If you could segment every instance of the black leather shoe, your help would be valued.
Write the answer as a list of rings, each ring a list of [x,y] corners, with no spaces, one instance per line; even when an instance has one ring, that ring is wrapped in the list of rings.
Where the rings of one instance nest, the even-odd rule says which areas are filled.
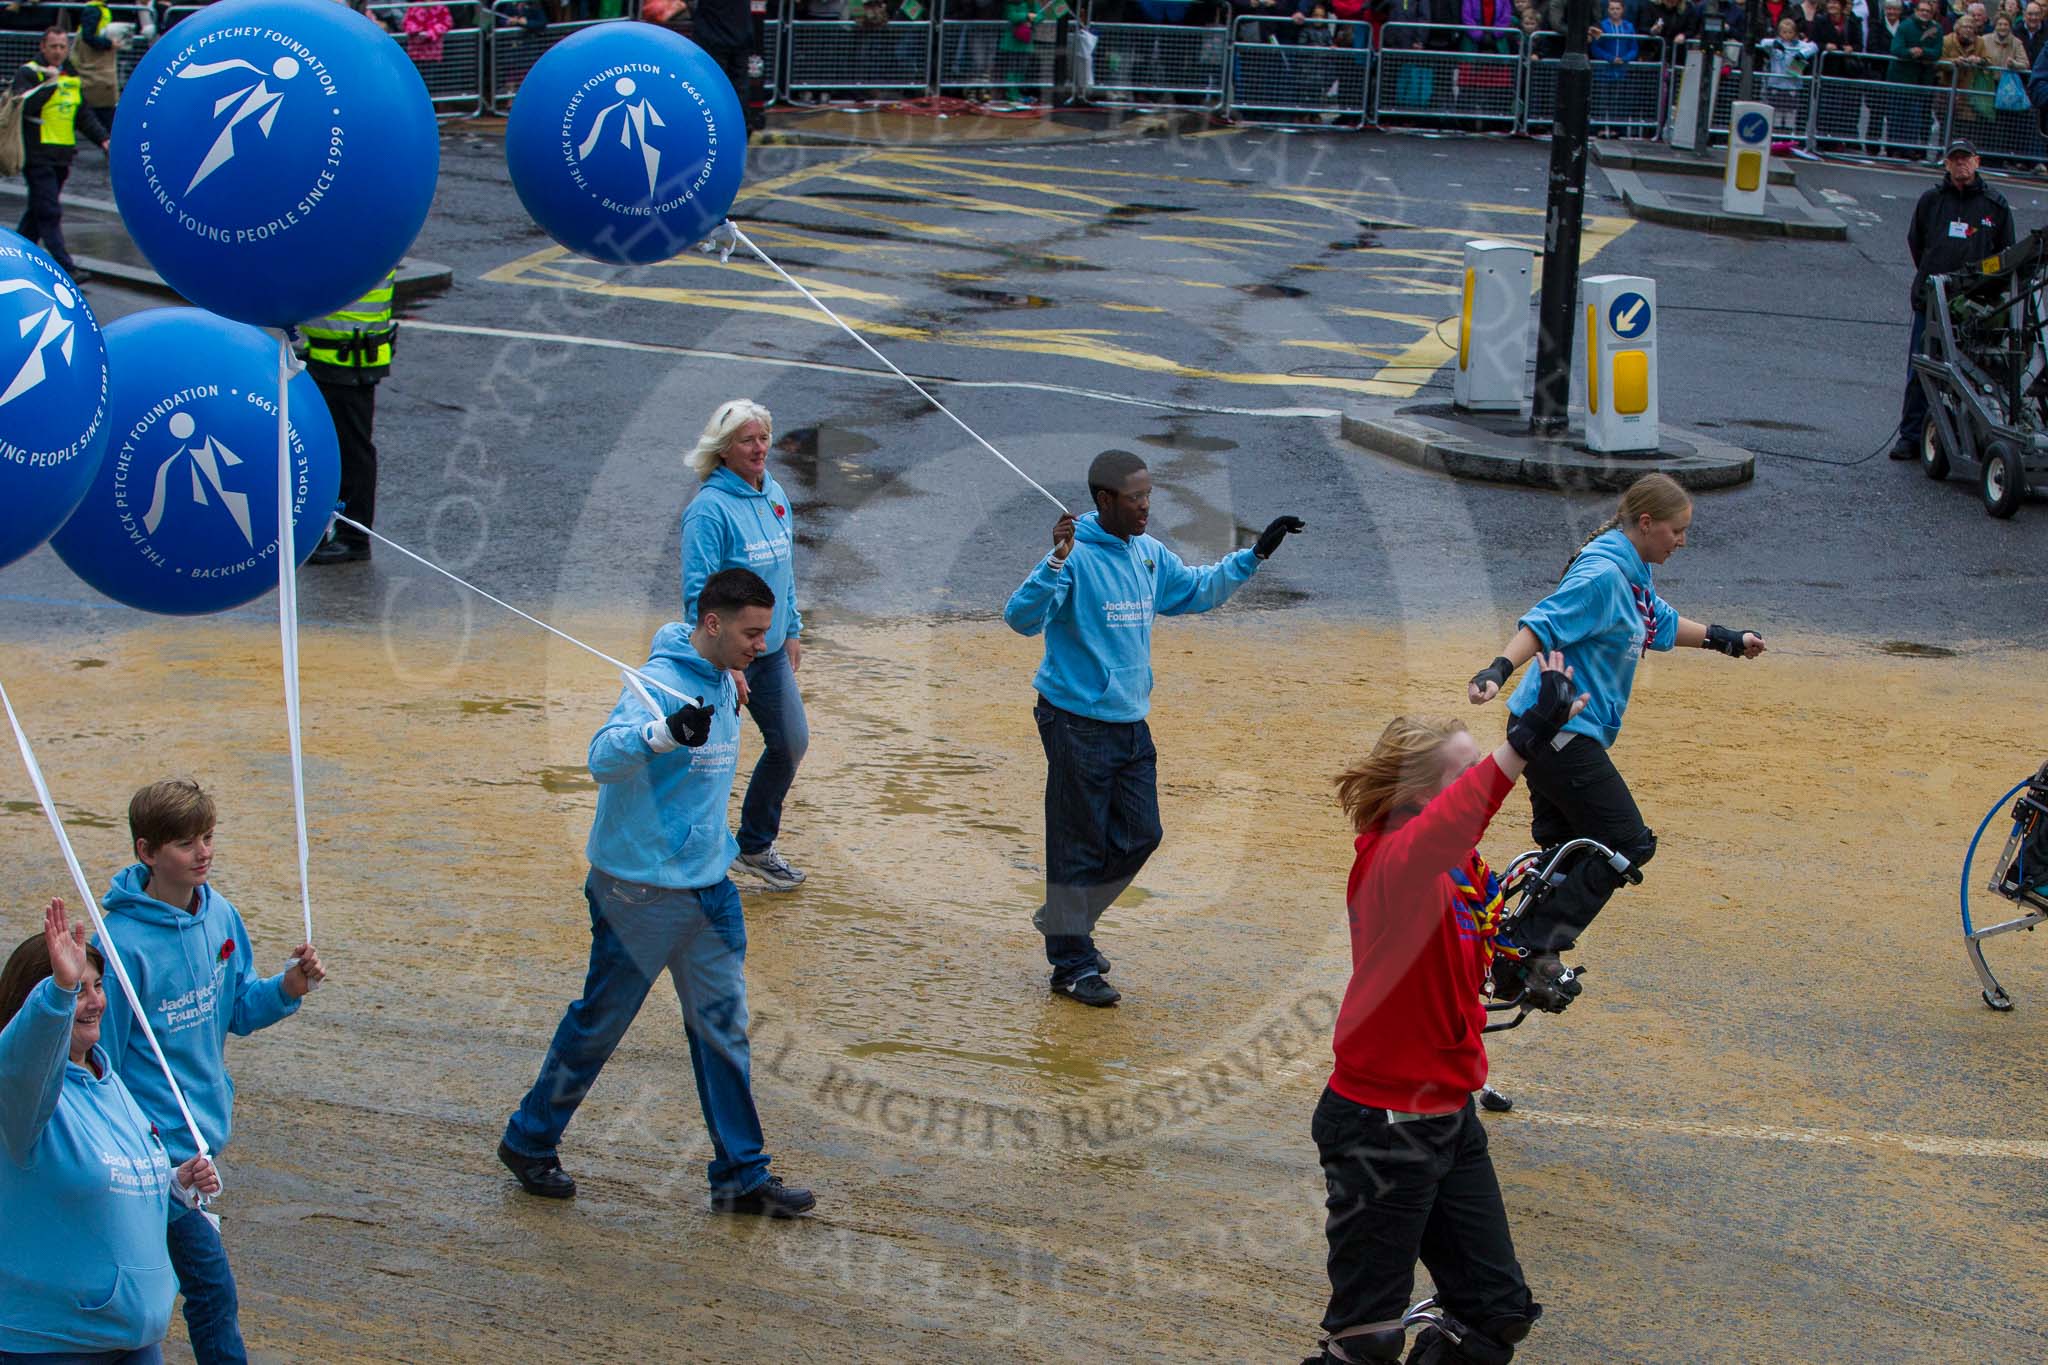
[[[1111,971],[1112,963],[1098,950],[1095,954],[1095,968],[1098,973],[1105,976]]]
[[[314,565],[324,565],[363,561],[371,558],[371,548],[370,543],[328,539],[316,548],[305,562]]]
[[[808,1212],[815,1207],[816,1199],[811,1190],[787,1187],[779,1177],[770,1176],[764,1184],[744,1194],[736,1195],[714,1194],[711,1199],[711,1210],[719,1213],[777,1218],[793,1218]]]
[[[1070,982],[1054,982],[1051,987],[1054,993],[1065,995],[1085,1005],[1101,1008],[1113,1006],[1121,999],[1120,993],[1097,973],[1091,973]]]
[[[1898,461],[1917,460],[1920,456],[1920,451],[1912,444],[1905,442],[1899,442],[1891,447],[1888,453],[1891,460]]]
[[[576,1193],[576,1183],[563,1170],[557,1157],[539,1158],[529,1157],[514,1151],[501,1141],[497,1149],[498,1158],[512,1173],[526,1192],[537,1197],[560,1199],[572,1198]]]

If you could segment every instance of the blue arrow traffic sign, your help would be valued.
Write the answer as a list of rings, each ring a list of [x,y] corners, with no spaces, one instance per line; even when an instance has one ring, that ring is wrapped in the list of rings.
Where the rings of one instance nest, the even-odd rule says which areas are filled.
[[[1764,115],[1752,112],[1744,115],[1738,122],[1736,131],[1740,140],[1745,143],[1752,144],[1762,143],[1768,136],[1770,129],[1770,122]]]
[[[1627,292],[1618,296],[1609,307],[1608,320],[1611,330],[1619,339],[1630,340],[1639,337],[1649,329],[1653,310],[1646,297],[1637,292]]]

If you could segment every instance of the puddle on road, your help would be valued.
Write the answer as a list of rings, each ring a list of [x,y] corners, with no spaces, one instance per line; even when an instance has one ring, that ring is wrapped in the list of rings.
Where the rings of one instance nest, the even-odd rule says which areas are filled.
[[[96,658],[86,658],[73,661],[73,669],[81,670],[108,667],[108,661]]]
[[[1793,433],[1806,433],[1819,432],[1821,428],[1801,423],[1772,419],[1760,419],[1733,419],[1733,424],[1760,430]]]
[[[60,811],[67,825],[95,829],[113,829],[118,827],[118,822],[112,818],[76,808],[60,807]],[[0,809],[8,813],[41,815],[43,807],[36,801],[9,800],[0,802]]]
[[[542,788],[552,794],[566,794],[596,790],[598,785],[584,765],[555,765],[541,768],[534,774]]]
[[[1957,651],[1946,647],[1918,642],[1899,640],[1882,641],[1876,648],[1879,653],[1897,657],[1923,659],[1944,659],[1957,657]]]
[[[540,702],[518,698],[483,698],[479,699],[462,699],[457,702],[458,709],[465,715],[509,715],[519,711],[541,711],[545,708]]]
[[[790,429],[776,443],[777,449],[787,455],[814,461],[821,456],[831,458],[866,454],[879,448],[879,442],[858,431],[829,423]],[[805,482],[815,482],[815,466]]]
[[[1161,434],[1148,434],[1137,437],[1140,442],[1157,448],[1208,453],[1218,453],[1238,449],[1238,443],[1224,438],[1200,436],[1174,431]]]
[[[1366,250],[1379,249],[1384,245],[1378,237],[1370,233],[1361,233],[1358,237],[1334,241],[1329,244],[1329,249],[1339,251]]]
[[[1299,287],[1267,283],[1235,285],[1237,291],[1258,299],[1292,299],[1308,297],[1309,291]]]
[[[1172,205],[1135,202],[1128,204],[1115,206],[1107,211],[1107,216],[1116,219],[1126,219],[1161,213],[1182,213],[1194,211],[1195,205]]]

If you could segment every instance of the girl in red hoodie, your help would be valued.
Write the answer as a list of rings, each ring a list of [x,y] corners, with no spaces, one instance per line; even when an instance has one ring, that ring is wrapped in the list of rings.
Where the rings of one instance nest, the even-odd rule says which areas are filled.
[[[1335,1067],[1311,1125],[1327,1181],[1329,1301],[1322,1354],[1304,1363],[1399,1361],[1407,1337],[1402,1321],[1420,1257],[1453,1330],[1423,1329],[1409,1365],[1505,1365],[1540,1313],[1516,1261],[1501,1194],[1471,1096],[1486,1080],[1483,995],[1503,899],[1475,845],[1526,764],[1585,704],[1560,653],[1543,656],[1537,695],[1526,711],[1511,718],[1507,741],[1485,759],[1461,721],[1402,716],[1389,723],[1368,758],[1337,778],[1340,802],[1358,833],[1347,893],[1353,968],[1334,1032]]]

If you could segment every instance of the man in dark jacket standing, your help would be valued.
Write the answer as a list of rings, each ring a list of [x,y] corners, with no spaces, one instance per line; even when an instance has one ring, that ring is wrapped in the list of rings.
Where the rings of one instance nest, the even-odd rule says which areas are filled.
[[[1907,380],[1897,440],[1890,453],[1894,460],[1916,459],[1928,413],[1923,387],[1911,369],[1910,356],[1920,353],[1927,326],[1925,288],[1929,275],[1952,273],[2004,250],[2014,242],[2013,216],[2006,199],[1979,178],[1979,156],[1970,141],[1958,137],[1947,145],[1944,180],[1923,193],[1916,205],[1906,239],[1915,268],[1911,302],[1913,311]]]
[[[68,62],[70,38],[65,31],[51,27],[42,37],[38,58],[21,66],[13,78],[12,92],[22,95],[23,174],[28,187],[28,207],[16,231],[30,242],[39,242],[76,283],[86,279],[69,255],[62,235],[60,195],[75,156],[80,133],[105,153],[109,135],[84,99],[80,79]]]
[[[765,127],[765,116],[758,88],[761,53],[750,0],[695,0],[691,8],[694,18],[692,38],[726,73],[743,108],[747,135]]]

